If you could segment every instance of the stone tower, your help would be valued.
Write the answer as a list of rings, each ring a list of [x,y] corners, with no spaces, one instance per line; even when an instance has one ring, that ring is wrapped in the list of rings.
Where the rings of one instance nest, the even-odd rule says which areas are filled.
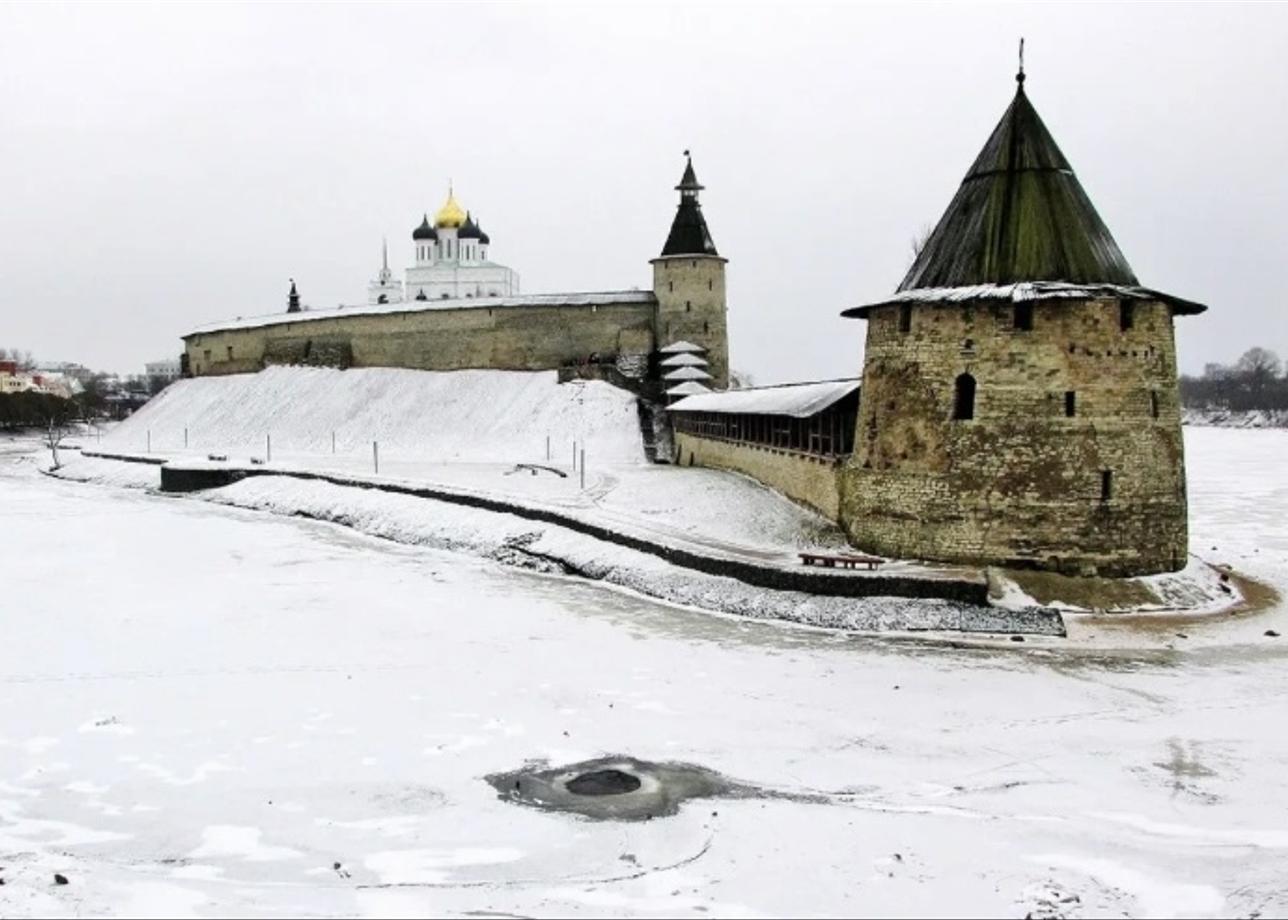
[[[867,320],[866,353],[854,452],[842,475],[842,522],[856,547],[892,556],[1122,576],[1174,570],[1186,564],[1187,506],[1173,327],[1174,316],[1201,313],[1206,307],[1142,287],[1024,92],[1022,70],[1016,95],[893,297],[842,313]]]
[[[679,185],[680,201],[671,229],[660,256],[651,260],[654,270],[654,290],[658,303],[654,335],[659,349],[682,340],[705,347],[713,386],[722,389],[728,386],[728,350],[726,321],[725,260],[716,250],[701,210],[699,194],[704,187],[697,181],[690,157]]]

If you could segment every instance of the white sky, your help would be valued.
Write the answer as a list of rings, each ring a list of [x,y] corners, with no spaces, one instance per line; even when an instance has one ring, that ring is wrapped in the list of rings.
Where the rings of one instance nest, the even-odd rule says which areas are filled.
[[[521,272],[525,293],[646,287],[674,210],[684,147],[693,148],[708,223],[728,266],[732,363],[762,382],[858,375],[865,324],[838,318],[839,310],[893,291],[909,262],[911,237],[936,221],[1012,96],[1017,38],[1025,35],[1029,94],[1143,283],[1210,304],[1208,315],[1178,321],[1181,366],[1191,371],[1260,343],[1288,356],[1282,265],[1288,250],[1288,64],[1288,4],[682,6],[367,4],[0,5],[0,170],[6,191],[0,213],[0,345],[130,373],[180,350],[179,335],[203,322],[282,309],[289,276],[313,306],[363,302],[386,234],[395,271],[411,261],[411,228],[441,204],[449,178],[493,239],[493,257]]]

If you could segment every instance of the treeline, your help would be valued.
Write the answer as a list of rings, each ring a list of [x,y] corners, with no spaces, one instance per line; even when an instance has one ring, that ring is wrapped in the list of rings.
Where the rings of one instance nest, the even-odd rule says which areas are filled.
[[[53,425],[62,426],[71,421],[85,416],[84,407],[73,399],[66,399],[52,394],[30,391],[0,394],[0,429],[43,428]]]
[[[1238,412],[1272,410],[1288,410],[1288,377],[1285,377],[1283,363],[1274,351],[1257,347],[1249,350],[1233,365],[1207,364],[1201,376],[1181,375],[1180,380],[1180,393],[1182,405],[1188,409],[1219,409]]]
[[[34,368],[35,362],[30,351],[18,349],[7,349],[0,346],[0,361],[10,361],[17,365],[18,370],[23,371],[29,371]]]

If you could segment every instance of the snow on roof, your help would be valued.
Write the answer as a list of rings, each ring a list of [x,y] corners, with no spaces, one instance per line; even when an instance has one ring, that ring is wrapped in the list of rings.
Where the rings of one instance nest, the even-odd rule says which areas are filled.
[[[690,396],[672,405],[669,411],[782,415],[798,418],[805,418],[817,414],[859,389],[860,379],[854,379],[790,384],[735,390]]]
[[[667,395],[678,396],[686,396],[709,393],[713,392],[709,388],[695,381],[687,381],[678,384],[665,391]]]
[[[283,312],[207,324],[194,329],[183,337],[228,330],[252,328],[356,316],[422,312],[431,310],[579,306],[619,304],[655,304],[657,299],[652,291],[626,291],[562,293],[498,297],[484,297],[411,301],[401,303],[347,306],[325,309],[309,308],[301,312],[287,314]]]
[[[704,367],[708,366],[708,362],[695,354],[689,353],[680,353],[667,358],[660,362],[661,366],[666,367],[682,367],[687,366],[700,367]]]
[[[866,318],[869,311],[877,307],[908,303],[953,303],[977,300],[1006,300],[1017,302],[1064,298],[1070,299],[1115,298],[1162,300],[1170,304],[1178,313],[1197,313],[1206,310],[1205,306],[1178,299],[1144,287],[1113,284],[1077,284],[1054,281],[1027,281],[1004,284],[985,284],[951,287],[916,288],[897,292],[889,297],[873,303],[843,310],[841,316]]]
[[[659,352],[663,354],[694,353],[704,353],[708,350],[701,346],[682,340],[682,341],[670,344],[660,349]]]
[[[672,370],[663,375],[663,380],[668,381],[684,381],[711,380],[713,376],[697,367],[689,367],[683,367]]]

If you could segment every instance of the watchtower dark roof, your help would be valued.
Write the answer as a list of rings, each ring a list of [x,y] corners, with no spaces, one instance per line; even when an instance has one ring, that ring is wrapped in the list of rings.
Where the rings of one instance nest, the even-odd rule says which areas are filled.
[[[877,306],[914,301],[960,301],[991,298],[1040,299],[1081,294],[1164,300],[1176,314],[1202,313],[1207,307],[1140,286],[1132,269],[1027,96],[1021,70],[1015,96],[963,180],[957,192],[891,298],[842,311],[843,316],[864,318]]]
[[[1021,73],[1016,95],[969,171],[948,208],[897,290],[1035,281],[1057,281],[1078,284],[1138,285],[1136,276],[1026,94]]]
[[[718,255],[701,210],[697,195],[704,187],[697,181],[691,159],[685,151],[687,162],[680,184],[675,187],[681,194],[679,206],[667,239],[661,252],[661,256],[686,255]]]

